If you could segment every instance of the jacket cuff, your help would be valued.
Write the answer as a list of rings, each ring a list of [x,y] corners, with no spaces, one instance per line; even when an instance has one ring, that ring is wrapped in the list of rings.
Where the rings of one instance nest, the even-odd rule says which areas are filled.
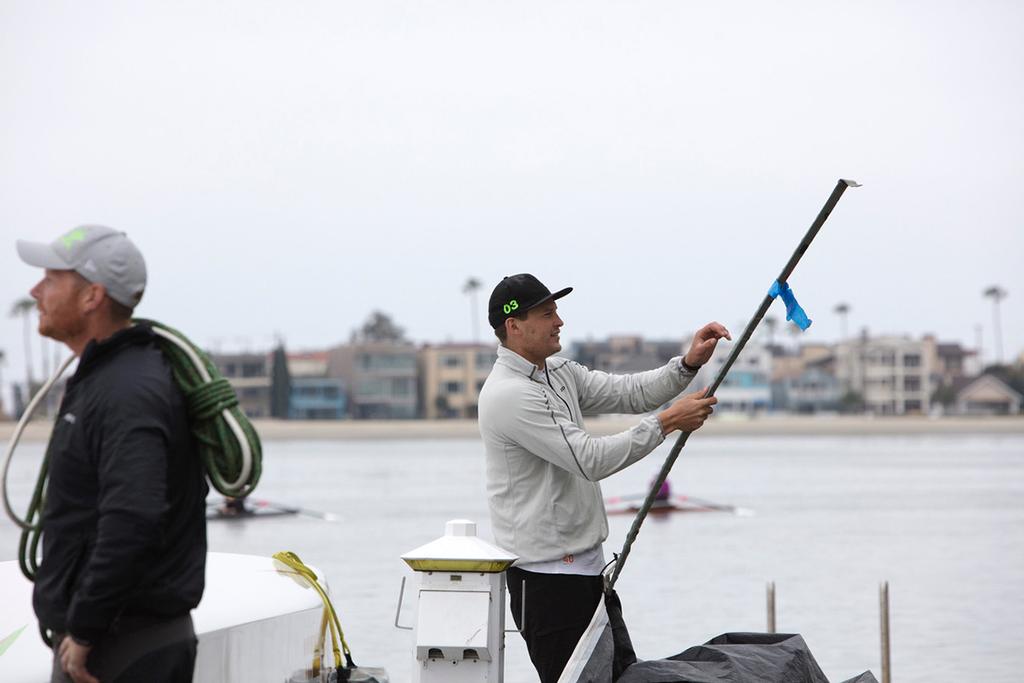
[[[81,608],[73,602],[66,619],[67,635],[73,638],[76,642],[85,643],[95,643],[110,629],[110,623],[101,614],[93,613],[86,618]]]
[[[673,359],[676,364],[680,376],[688,380],[696,376],[700,369],[699,367],[695,369],[688,369],[684,361],[684,356],[679,356]]]
[[[652,414],[645,417],[640,424],[655,435],[655,441],[650,450],[652,450],[663,443],[666,438],[662,425],[656,414]]]

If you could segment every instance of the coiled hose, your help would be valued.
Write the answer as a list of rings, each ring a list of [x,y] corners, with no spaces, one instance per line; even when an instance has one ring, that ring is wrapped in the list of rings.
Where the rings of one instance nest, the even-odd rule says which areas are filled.
[[[251,423],[239,407],[237,397],[228,380],[222,377],[208,356],[177,330],[152,320],[134,319],[133,323],[148,326],[159,338],[158,345],[170,364],[175,382],[185,397],[191,431],[197,441],[199,452],[211,485],[224,496],[243,497],[252,492],[260,478],[262,454],[260,439]],[[65,361],[32,399],[21,418],[9,442],[2,469],[0,491],[6,513],[22,531],[19,546],[19,563],[22,573],[32,581],[38,569],[38,546],[41,536],[39,517],[44,505],[50,452],[47,448],[25,518],[21,520],[11,507],[7,493],[7,474],[14,451],[27,424],[38,405],[74,359],[73,355]]]

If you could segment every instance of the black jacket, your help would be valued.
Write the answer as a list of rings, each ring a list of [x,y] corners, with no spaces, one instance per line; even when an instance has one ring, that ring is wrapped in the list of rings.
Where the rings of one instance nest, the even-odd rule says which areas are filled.
[[[42,626],[92,642],[107,632],[120,616],[161,618],[184,615],[198,604],[204,588],[206,548],[205,498],[208,489],[194,439],[190,433],[183,395],[174,383],[169,366],[150,328],[138,325],[86,346],[74,376],[69,380],[48,448],[49,481],[43,514],[43,555],[36,579],[32,603]]]

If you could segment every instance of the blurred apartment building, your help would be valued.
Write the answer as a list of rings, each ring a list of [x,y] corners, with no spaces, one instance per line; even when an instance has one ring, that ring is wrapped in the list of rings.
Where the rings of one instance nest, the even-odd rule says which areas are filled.
[[[646,340],[637,335],[615,335],[603,340],[592,340],[571,343],[568,355],[579,363],[589,368],[615,374],[626,374],[645,371],[662,366],[672,358],[681,355],[684,351],[681,341],[656,341]]]
[[[772,405],[774,410],[805,414],[840,411],[842,395],[839,382],[835,374],[835,358],[831,344],[811,343],[791,349],[778,345],[769,345],[772,358],[771,380],[772,392]]]
[[[718,400],[714,411],[722,413],[758,414],[772,410],[772,386],[773,354],[770,346],[752,338],[744,348],[728,372],[715,394]],[[719,341],[713,356],[702,368],[690,385],[689,391],[695,391],[711,384],[727,361],[734,343],[723,339]],[[684,345],[689,349],[689,341]]]
[[[496,360],[496,345],[446,343],[437,345],[426,345],[421,348],[418,355],[420,408],[422,417],[429,419],[450,418],[475,418],[477,413],[479,393]]]
[[[355,419],[410,419],[418,416],[418,375],[417,348],[412,342],[397,340],[374,340],[358,341],[354,340],[350,343],[337,346],[329,351],[328,376],[340,378],[348,388],[348,414]]]
[[[251,418],[263,418],[271,416],[272,370],[273,355],[267,352],[257,353],[248,352],[244,353],[211,353],[210,358],[219,371],[230,383],[234,389],[239,400],[239,405],[243,412]]]
[[[329,376],[330,353],[325,351],[287,353],[289,396],[287,413],[288,419],[306,420],[334,420],[346,418],[347,413],[348,399],[343,378]]]
[[[890,336],[870,337],[865,333],[858,338],[847,340],[835,345],[835,374],[845,395],[857,395],[862,401],[865,412],[881,415],[897,415],[920,414],[931,411],[933,397],[940,387],[955,387],[963,377],[977,374],[978,370],[975,352],[962,348],[959,344],[939,343],[931,334],[917,340],[907,336]]]

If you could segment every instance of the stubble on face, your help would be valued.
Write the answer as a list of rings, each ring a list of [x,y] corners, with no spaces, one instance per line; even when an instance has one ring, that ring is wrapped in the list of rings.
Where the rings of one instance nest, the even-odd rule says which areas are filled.
[[[85,320],[81,305],[81,292],[88,283],[79,275],[73,271],[47,269],[42,279],[30,292],[31,297],[36,300],[38,312],[38,330],[40,334],[60,342],[66,342],[81,334],[85,328]]]
[[[526,341],[531,354],[536,358],[545,359],[561,350],[560,337],[560,329],[563,323],[557,313],[557,304],[552,301],[530,310],[524,325]]]

